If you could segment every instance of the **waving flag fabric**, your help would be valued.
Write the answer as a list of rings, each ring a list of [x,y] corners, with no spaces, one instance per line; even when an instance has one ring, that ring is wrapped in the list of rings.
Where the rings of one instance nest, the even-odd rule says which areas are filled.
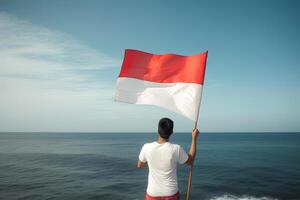
[[[156,105],[165,108],[183,115],[188,118],[194,121],[197,121],[204,79],[206,63],[208,52],[203,53],[191,56],[184,56],[172,54],[165,54],[157,55],[140,51],[127,49],[125,50],[125,54],[122,66],[117,82],[115,97],[115,101],[120,101],[128,103],[139,104],[147,104]]]

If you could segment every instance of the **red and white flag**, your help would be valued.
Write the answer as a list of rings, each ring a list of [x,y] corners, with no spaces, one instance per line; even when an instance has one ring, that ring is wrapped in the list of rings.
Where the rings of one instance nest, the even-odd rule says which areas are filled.
[[[139,104],[147,104],[156,105],[178,113],[196,122],[198,118],[199,109],[201,98],[208,52],[203,53],[191,56],[184,56],[172,54],[165,54],[157,55],[136,50],[126,49],[122,67],[117,82],[115,97],[115,100],[128,103]]]

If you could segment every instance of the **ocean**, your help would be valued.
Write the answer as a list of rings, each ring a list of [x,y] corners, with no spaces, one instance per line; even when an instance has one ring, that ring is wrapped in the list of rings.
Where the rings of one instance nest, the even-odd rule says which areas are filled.
[[[0,199],[8,200],[13,199],[88,199],[111,200],[143,200],[147,184],[147,169],[137,169],[136,164],[139,152],[144,143],[154,141],[157,133],[0,133]],[[263,200],[274,199],[291,200],[300,199],[300,133],[201,133],[198,139],[198,145],[197,156],[194,167],[190,200],[254,200],[259,199]],[[188,171],[189,167],[181,164],[178,168],[178,180],[180,189],[181,199],[185,199]],[[190,133],[174,133],[170,142],[180,144],[186,151],[189,147],[191,138]]]

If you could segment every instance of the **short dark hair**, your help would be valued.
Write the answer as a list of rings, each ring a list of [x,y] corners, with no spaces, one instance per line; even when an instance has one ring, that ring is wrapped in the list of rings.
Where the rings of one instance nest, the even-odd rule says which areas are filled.
[[[167,118],[163,118],[161,119],[160,120],[158,126],[158,132],[160,136],[161,137],[165,139],[169,139],[170,136],[173,132],[173,121],[171,119]]]

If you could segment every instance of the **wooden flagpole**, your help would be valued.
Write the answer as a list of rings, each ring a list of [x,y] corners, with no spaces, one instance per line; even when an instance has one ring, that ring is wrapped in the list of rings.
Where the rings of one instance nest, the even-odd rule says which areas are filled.
[[[189,200],[190,193],[191,183],[192,177],[193,163],[190,167],[189,171],[188,182],[188,186],[186,196],[186,200]]]
[[[189,200],[190,194],[191,185],[192,177],[193,167],[195,159],[192,164],[190,166],[188,178],[188,184],[186,196],[186,200]],[[197,122],[196,120],[194,127],[195,130],[197,127]]]

